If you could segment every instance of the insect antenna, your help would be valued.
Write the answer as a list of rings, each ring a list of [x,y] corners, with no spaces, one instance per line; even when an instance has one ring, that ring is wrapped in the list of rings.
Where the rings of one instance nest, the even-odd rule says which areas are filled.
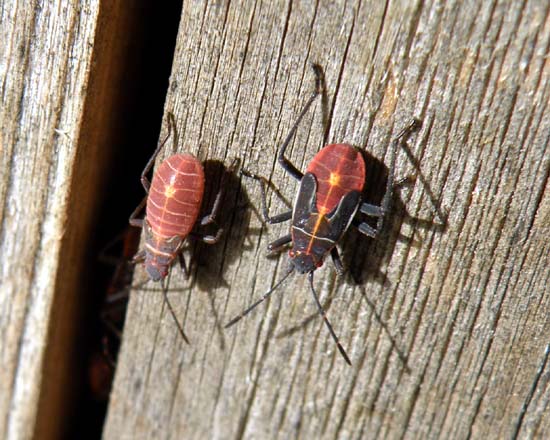
[[[340,352],[343,357],[348,365],[352,365],[350,360],[346,352],[340,343],[338,338],[333,329],[328,319],[324,310],[321,305],[313,285],[313,276],[314,272],[312,270],[308,275],[309,280],[312,293],[317,306],[319,312],[328,328],[328,329]]]
[[[127,299],[130,291],[133,290],[139,289],[149,282],[149,278],[147,278],[134,285],[129,285],[116,291],[117,292],[109,295],[105,298],[105,303],[110,305],[118,302],[122,300]]]
[[[275,285],[258,300],[246,309],[239,315],[231,320],[229,323],[224,326],[224,328],[229,328],[245,316],[257,306],[265,300],[285,281],[290,275],[293,272],[294,266],[291,265],[289,269],[285,274],[282,279],[278,281]]]
[[[165,279],[161,279],[160,284],[161,282],[161,286],[165,301],[173,318],[173,319],[176,324],[180,334],[184,340],[187,344],[191,344],[190,343],[181,325],[178,320],[174,310],[169,300],[167,295],[168,289],[166,284],[165,283]]]

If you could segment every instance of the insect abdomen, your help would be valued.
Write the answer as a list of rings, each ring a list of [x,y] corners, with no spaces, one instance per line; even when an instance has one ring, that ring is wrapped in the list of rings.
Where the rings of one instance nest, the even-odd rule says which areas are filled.
[[[306,172],[314,174],[317,181],[317,210],[323,215],[331,211],[336,207],[344,195],[349,192],[355,190],[362,192],[365,180],[365,165],[364,160],[360,152],[353,147],[347,144],[331,144],[326,146],[314,156],[308,167]]]
[[[193,156],[189,154],[176,154],[166,159],[158,168],[153,176],[146,208],[146,217],[155,236],[160,237],[187,236],[192,229],[197,219],[200,210],[204,189],[204,173],[201,163]]]

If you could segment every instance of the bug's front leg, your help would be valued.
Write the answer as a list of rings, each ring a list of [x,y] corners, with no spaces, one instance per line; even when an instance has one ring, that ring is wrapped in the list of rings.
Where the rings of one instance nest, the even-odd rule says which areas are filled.
[[[288,235],[283,236],[269,244],[268,246],[268,250],[269,252],[273,252],[277,251],[282,247],[287,244],[291,242],[292,240],[291,234],[286,234]]]
[[[145,261],[145,257],[146,255],[145,250],[141,250],[135,254],[131,261],[132,264],[139,264],[144,262]]]
[[[248,177],[258,181],[260,184],[262,211],[263,217],[265,222],[269,224],[274,224],[281,223],[288,220],[292,218],[292,211],[290,210],[274,216],[270,216],[268,210],[267,206],[266,193],[266,183],[265,178],[247,171],[243,170],[242,174]]]

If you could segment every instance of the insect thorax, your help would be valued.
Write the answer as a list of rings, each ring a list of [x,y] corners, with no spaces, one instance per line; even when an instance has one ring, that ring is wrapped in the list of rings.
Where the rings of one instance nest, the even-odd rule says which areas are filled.
[[[314,270],[322,265],[325,257],[332,249],[336,244],[334,240],[326,236],[329,235],[328,223],[325,216],[315,213],[307,217],[295,222],[292,226],[292,239],[293,247],[289,254],[295,267],[299,272],[304,273]]]

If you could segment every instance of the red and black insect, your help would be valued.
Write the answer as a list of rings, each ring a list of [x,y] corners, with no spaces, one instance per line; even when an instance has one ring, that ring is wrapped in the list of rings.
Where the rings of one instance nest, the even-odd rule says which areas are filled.
[[[222,228],[218,228],[216,235],[207,235],[193,231],[199,215],[203,197],[205,182],[204,172],[201,162],[191,154],[175,154],[164,160],[156,170],[150,184],[147,175],[161,149],[170,137],[175,125],[171,112],[168,119],[168,133],[163,142],[159,145],[143,171],[141,177],[142,184],[147,194],[143,200],[130,217],[130,224],[144,229],[144,249],[138,252],[132,260],[136,263],[144,263],[149,278],[154,281],[160,281],[165,300],[183,338],[187,343],[188,340],[167,297],[167,290],[164,281],[172,264],[177,257],[184,273],[189,274],[182,250],[186,237],[191,235],[209,244],[215,244],[221,236]],[[201,219],[200,225],[203,226],[214,223],[219,212],[224,189],[223,181],[215,199],[212,211]],[[145,205],[147,213],[143,219],[136,218]],[[174,146],[176,142],[176,136],[174,136]]]
[[[366,173],[364,160],[361,151],[347,144],[329,144],[316,154],[303,175],[285,156],[285,151],[294,135],[300,122],[322,90],[322,72],[320,67],[315,65],[316,83],[316,90],[307,102],[280,149],[278,155],[279,164],[292,176],[301,182],[292,210],[272,217],[268,213],[266,199],[265,180],[259,176],[247,173],[248,176],[259,180],[261,187],[263,216],[267,223],[273,224],[291,220],[290,233],[269,244],[268,248],[271,252],[291,243],[289,269],[280,281],[257,301],[228,323],[226,327],[233,325],[272,294],[293,271],[308,275],[311,290],[318,310],[345,361],[351,365],[348,355],[340,343],[321,305],[313,285],[313,272],[322,265],[326,256],[330,253],[338,273],[342,274],[344,270],[336,245],[353,223],[360,232],[375,239],[381,229],[384,215],[388,212],[392,194],[396,152],[399,142],[420,123],[415,120],[392,141],[393,156],[391,160],[385,193],[380,207],[364,202],[363,195]],[[376,228],[363,221],[358,214],[362,214],[378,218]]]

